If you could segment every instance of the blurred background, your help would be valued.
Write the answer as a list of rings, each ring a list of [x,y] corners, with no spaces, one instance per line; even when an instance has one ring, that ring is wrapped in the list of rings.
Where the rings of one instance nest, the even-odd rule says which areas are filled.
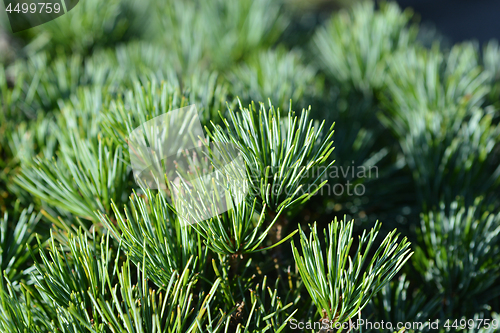
[[[428,30],[440,35],[443,40],[450,44],[470,40],[475,40],[481,43],[500,38],[500,22],[497,17],[500,10],[500,2],[493,0],[445,0],[441,1],[421,0],[395,0],[401,8],[411,8],[415,14],[415,19],[419,20],[423,29]],[[297,29],[301,31],[310,31],[318,24],[328,18],[333,12],[353,5],[361,0],[312,0],[308,1],[300,0],[284,0],[288,9],[294,16],[294,27],[290,31]],[[15,51],[19,52],[20,48],[34,39],[34,31],[21,33],[14,36],[8,32],[12,31],[8,24],[8,20],[4,11],[0,14],[1,29],[0,36],[0,47],[3,57],[12,57]]]
[[[190,103],[198,105],[204,126],[220,122],[219,112],[255,101],[268,103],[268,99],[284,114],[291,108],[297,112],[310,106],[316,124],[324,120],[327,128],[335,121],[334,150],[335,167],[378,167],[377,177],[325,176],[333,184],[347,181],[365,186],[363,196],[325,194],[315,196],[299,210],[288,212],[289,223],[283,234],[318,220],[321,229],[335,218],[355,218],[358,234],[382,220],[384,233],[395,228],[410,239],[416,253],[405,267],[404,276],[386,288],[370,306],[375,317],[406,321],[431,318],[489,318],[500,311],[500,113],[500,33],[500,2],[489,0],[418,1],[402,0],[395,2],[304,0],[222,0],[200,1],[82,0],[71,12],[44,25],[12,35],[2,3],[0,10],[0,211],[15,216],[23,207],[45,212],[35,230],[47,240],[51,225],[102,229],[93,211],[112,214],[111,201],[123,206],[136,186],[126,165],[126,132],[145,119]],[[282,269],[294,261],[290,253],[286,253]],[[30,266],[29,257],[19,261],[19,266]],[[274,267],[274,263],[263,257],[264,267]],[[2,272],[8,268],[10,257],[2,262]],[[13,281],[21,274],[12,270]]]

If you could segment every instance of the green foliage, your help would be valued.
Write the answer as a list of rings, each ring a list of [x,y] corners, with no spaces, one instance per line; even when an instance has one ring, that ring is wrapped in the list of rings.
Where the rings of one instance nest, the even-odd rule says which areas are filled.
[[[470,42],[445,48],[434,41],[423,41],[410,10],[401,11],[395,3],[362,2],[335,13],[320,26],[308,25],[317,15],[305,7],[292,13],[289,1],[259,0],[115,1],[84,0],[63,17],[15,36],[0,36],[0,59],[8,60],[0,65],[0,266],[0,332],[222,332],[227,333],[288,332],[291,319],[318,324],[327,319],[343,323],[360,317],[373,322],[415,322],[500,318],[499,285],[500,128],[498,124],[500,52],[495,40],[482,48]],[[225,203],[230,209],[193,224],[185,224],[185,215],[195,216],[212,202],[187,203],[177,200],[171,188],[157,192],[135,182],[131,173],[128,136],[137,128],[156,117],[195,104],[206,133],[207,152],[202,164],[181,175],[183,189],[191,191],[188,181],[234,157],[231,151],[218,157],[214,146],[234,147],[246,165],[238,176],[248,181],[234,180]],[[323,190],[346,181],[363,187],[363,196]],[[353,176],[350,168],[376,169],[374,178]],[[463,327],[450,329],[459,332],[491,332],[495,329]],[[247,187],[251,190],[243,198],[234,193]],[[309,237],[301,228],[313,223]],[[325,229],[325,239],[320,239],[317,229]],[[295,237],[291,250],[283,244]]]
[[[317,70],[311,66],[303,64],[303,58],[299,52],[294,51],[288,52],[283,49],[264,51],[251,57],[248,61],[234,68],[229,75],[230,80],[233,86],[233,91],[245,104],[254,101],[266,102],[268,98],[277,106],[282,110],[287,110],[291,108],[290,99],[299,103],[298,108],[307,108],[312,99],[321,94],[322,87],[322,83],[317,77]]]
[[[486,45],[483,50],[483,59],[482,63],[484,67],[485,71],[489,72],[491,80],[491,91],[489,95],[489,102],[490,102],[496,105],[498,102],[500,95],[500,61],[499,63],[500,55],[500,48],[497,41],[493,40]]]
[[[388,69],[387,92],[382,101],[386,107],[385,112],[379,114],[380,120],[392,131],[399,142],[416,184],[420,201],[429,207],[443,200],[449,203],[459,195],[466,198],[466,202],[470,203],[477,195],[484,195],[496,190],[499,172],[495,166],[497,158],[493,152],[496,148],[499,141],[499,131],[493,120],[492,110],[488,107],[484,110],[479,109],[490,89],[487,83],[490,77],[489,72],[482,71],[478,63],[478,56],[475,48],[470,43],[453,47],[447,55],[443,55],[436,47],[431,50],[411,48],[394,55],[391,61],[393,65]]]
[[[96,85],[102,88],[105,84],[106,76],[102,74],[105,70],[104,66],[97,68],[84,64],[83,58],[78,54],[74,54],[70,56],[60,54],[53,58],[48,53],[44,52],[35,54],[27,60],[19,60],[7,68],[8,72],[12,76],[12,80],[21,83],[17,98],[18,107],[28,118],[36,118],[36,114],[42,111],[52,111],[58,107],[58,100],[69,98],[71,94],[76,93],[78,86]]]
[[[439,305],[439,298],[437,297],[428,300],[421,290],[413,290],[409,287],[410,283],[406,275],[401,275],[398,280],[392,281],[384,286],[381,290],[373,299],[369,307],[368,313],[374,314],[372,318],[382,318],[385,322],[398,323],[426,323],[436,311]],[[422,329],[428,331],[428,327]]]
[[[428,208],[440,201],[444,200],[449,203],[458,195],[466,197],[466,203],[471,203],[475,196],[482,194],[487,195],[497,191],[499,180],[500,170],[495,163],[497,157],[493,153],[498,145],[500,134],[498,126],[492,123],[492,115],[480,109],[472,109],[468,118],[464,109],[455,109],[456,113],[453,117],[447,117],[437,112],[429,112],[410,118],[407,124],[406,133],[401,140],[401,146],[417,187],[419,198]],[[392,119],[393,123],[389,126],[396,129],[400,123]]]
[[[194,226],[200,235],[207,240],[207,247],[216,253],[228,255],[238,255],[266,250],[279,245],[290,238],[294,233],[284,238],[270,247],[265,249],[259,248],[267,235],[278,219],[280,212],[264,227],[267,206],[264,204],[261,212],[256,211],[256,205],[257,199],[255,199],[252,206],[244,201],[240,204],[232,206],[235,207],[226,213],[217,216],[211,219],[201,221]]]
[[[359,243],[353,256],[350,251],[353,241],[353,221],[347,222],[334,220],[328,227],[328,232],[325,232],[326,259],[324,255],[315,224],[309,238],[301,231],[301,245],[303,254],[300,255],[292,240],[293,254],[303,281],[316,306],[318,311],[325,319],[337,321],[343,323],[352,318],[366,306],[371,297],[389,282],[411,256],[410,244],[404,238],[398,243],[398,237],[395,230],[386,236],[370,259],[370,250],[380,230],[379,222],[368,233],[364,232],[359,238]],[[369,262],[368,267],[363,266]]]
[[[21,187],[53,206],[69,212],[79,217],[89,220],[98,221],[93,212],[97,210],[104,212],[110,211],[111,201],[123,202],[124,191],[127,187],[127,167],[124,161],[121,147],[115,148],[106,140],[99,137],[97,144],[81,138],[76,134],[70,133],[70,146],[64,147],[68,150],[62,150],[58,159],[52,160],[37,158],[34,165],[25,169],[16,181]],[[85,223],[84,228],[89,226]]]
[[[83,75],[81,68],[82,57],[78,55],[58,57],[52,61],[47,53],[39,53],[34,56],[29,58],[25,67],[31,81],[29,86],[25,88],[26,104],[26,108],[30,108],[35,112],[41,109],[49,111],[55,108],[58,99],[62,97],[68,97],[69,94],[74,91],[77,85],[83,84],[87,81]]]
[[[4,131],[5,122],[9,119],[18,119],[19,115],[16,114],[17,108],[20,103],[20,97],[22,96],[23,80],[19,75],[22,75],[23,71],[19,66],[15,67],[6,67],[2,64],[0,64],[0,96],[1,108],[0,119],[2,126],[2,131]],[[14,80],[14,78],[18,78],[18,80]]]
[[[126,141],[129,134],[143,123],[172,110],[195,104],[202,123],[207,123],[222,106],[226,98],[226,86],[218,84],[217,74],[205,74],[200,77],[193,76],[191,85],[187,85],[184,90],[180,90],[180,82],[173,80],[159,84],[157,80],[153,80],[142,86],[139,81],[134,81],[134,87],[124,93],[124,97],[113,100],[104,108],[102,129],[119,144],[128,149]]]
[[[7,280],[7,288],[6,290],[3,278],[0,281],[0,329],[4,332],[15,332],[19,333],[23,332],[32,332],[37,333],[44,332],[38,324],[41,321],[47,329],[49,323],[43,319],[44,314],[35,307],[34,308],[30,299],[29,292],[24,291],[23,296],[18,296],[9,280]]]
[[[257,284],[254,289],[250,290],[250,295],[244,298],[238,305],[238,310],[246,310],[245,312],[241,311],[236,313],[241,317],[233,316],[237,318],[241,321],[237,324],[235,329],[230,320],[226,321],[224,333],[229,332],[234,332],[238,333],[247,332],[258,332],[267,330],[278,333],[285,332],[289,321],[298,310],[298,308],[290,314],[287,311],[294,305],[294,302],[283,302],[277,294],[279,279],[277,279],[273,290],[267,284],[267,277],[265,276],[262,282]]]
[[[249,0],[235,1],[225,0],[207,1],[191,0],[187,1],[156,1],[156,13],[160,29],[169,32],[158,37],[171,47],[175,56],[178,69],[189,73],[200,64],[219,70],[226,69],[228,64],[237,62],[245,58],[253,52],[271,46],[279,37],[287,25],[287,20],[283,13],[280,1],[268,0],[261,0],[255,1]]]
[[[49,257],[44,250],[40,252],[42,264],[36,264],[38,273],[35,277],[40,295],[51,305],[58,314],[58,322],[51,323],[55,329],[71,332],[105,332],[110,331],[145,332],[189,332],[204,331],[205,322],[212,329],[216,328],[221,317],[207,315],[220,280],[215,281],[206,296],[201,292],[197,296],[200,301],[193,310],[191,306],[196,280],[190,279],[191,260],[189,260],[183,270],[173,272],[167,284],[161,289],[153,290],[148,287],[149,276],[137,266],[137,275],[131,273],[132,269],[130,262],[126,260],[123,264],[119,264],[119,252],[115,255],[110,247],[109,235],[102,237],[99,244],[97,239],[90,240],[80,233],[74,237],[70,235],[66,246],[56,243],[53,236],[50,240]]]
[[[33,212],[33,206],[18,212],[19,208],[18,206],[14,212],[18,217],[16,222],[9,218],[7,211],[4,216],[0,221],[0,267],[4,276],[15,284],[23,278],[26,278],[32,270],[29,253],[26,250],[26,246],[33,246],[35,228],[40,219],[40,215]]]
[[[112,310],[112,306],[116,304],[118,299],[116,286],[113,290],[115,294],[112,302],[102,296],[98,299],[92,299],[95,306],[99,311],[103,322],[111,321],[110,329],[117,331],[140,332],[202,332],[208,329],[212,332],[217,332],[222,320],[217,321],[217,316],[211,318],[207,315],[211,309],[211,303],[220,281],[216,280],[205,298],[202,294],[198,295],[200,300],[194,308],[190,307],[193,294],[192,290],[194,286],[193,282],[189,282],[186,277],[189,272],[189,262],[182,274],[175,272],[164,293],[158,293],[148,288],[145,274],[141,275],[139,269],[137,274],[139,277],[137,286],[132,284],[129,265],[125,264],[118,276],[120,292],[124,305]],[[205,321],[207,321],[207,326],[205,329]]]
[[[116,205],[112,204],[113,211],[116,218],[116,223],[101,214],[101,220],[120,243],[128,256],[137,265],[142,263],[152,280],[158,285],[167,285],[174,271],[178,271],[185,267],[191,257],[195,256],[193,264],[195,268],[200,269],[198,264],[205,261],[206,251],[201,249],[200,241],[191,228],[183,227],[178,219],[172,211],[167,199],[161,192],[155,195],[150,191],[145,191],[145,195],[140,196],[135,193],[130,199],[128,209],[125,205],[124,215],[121,213]]]
[[[65,100],[77,92],[80,86],[86,86],[95,87],[115,93],[121,89],[133,87],[133,81],[142,77],[153,78],[157,76],[162,79],[169,74],[169,64],[164,62],[167,52],[164,48],[145,42],[135,42],[128,44],[120,45],[115,49],[97,50],[92,56],[84,57],[78,53],[67,55],[60,52],[53,56],[46,52],[41,52],[32,56],[27,60],[19,60],[5,70],[15,82],[19,82],[23,84],[18,91],[18,100],[20,107],[27,116],[34,117],[35,113],[41,110],[52,111],[58,107],[58,103],[61,99]]]
[[[442,205],[439,211],[432,211],[422,216],[421,228],[419,235],[421,241],[418,246],[413,261],[416,268],[426,282],[427,287],[431,293],[435,292],[444,294],[443,312],[446,318],[456,318],[456,313],[467,314],[467,304],[473,303],[476,311],[489,299],[497,297],[500,290],[494,287],[500,273],[497,263],[500,255],[499,239],[500,235],[500,215],[481,210],[479,198],[473,207],[467,209],[459,207],[459,202],[454,202],[448,207]]]
[[[228,109],[228,119],[224,118],[225,130],[220,126],[215,127],[209,134],[213,141],[234,144],[241,152],[247,167],[247,172],[250,188],[272,211],[277,212],[284,208],[289,208],[307,200],[317,192],[325,182],[320,184],[320,180],[327,167],[334,163],[328,159],[334,148],[332,147],[333,125],[323,132],[325,122],[315,124],[309,117],[310,110],[303,110],[299,118],[290,109],[286,117],[281,118],[280,112],[270,105],[268,111],[262,102],[258,110],[253,103],[247,108],[243,108],[240,103],[240,112],[236,113],[232,110]]]
[[[68,14],[33,29],[31,33],[36,37],[31,43],[31,50],[43,48],[53,49],[62,48],[68,54],[72,53],[87,54],[94,48],[113,45],[119,42],[137,37],[141,37],[147,33],[147,16],[149,3],[139,3],[127,0],[123,1],[112,0],[105,3],[97,0],[89,0],[78,4]]]
[[[476,48],[470,43],[454,46],[447,54],[443,54],[436,46],[429,50],[417,47],[410,47],[395,53],[390,59],[387,69],[388,76],[387,89],[388,95],[387,108],[394,117],[410,117],[415,113],[427,111],[439,111],[442,115],[452,116],[457,106],[470,108],[474,106],[480,106],[490,89],[487,83],[490,78],[490,73],[481,70]]]
[[[54,155],[57,144],[57,138],[51,134],[55,129],[53,117],[45,117],[39,116],[36,121],[28,122],[24,122],[20,123],[16,131],[11,134],[8,141],[10,150],[14,157],[14,161],[22,163],[31,163],[32,158],[37,155],[49,157]]]
[[[416,35],[416,29],[406,29],[412,16],[411,12],[407,10],[402,12],[395,3],[382,3],[379,11],[375,10],[373,2],[362,2],[354,5],[352,9],[343,11],[332,17],[326,25],[318,29],[314,37],[313,45],[318,56],[319,62],[331,79],[342,85],[346,84],[358,90],[368,94],[382,87],[385,83],[387,60],[391,54],[399,49],[405,49],[415,41]]]

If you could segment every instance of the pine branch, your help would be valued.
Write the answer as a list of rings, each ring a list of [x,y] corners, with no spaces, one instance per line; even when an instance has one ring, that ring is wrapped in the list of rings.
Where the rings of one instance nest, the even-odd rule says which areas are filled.
[[[16,221],[9,220],[9,213],[5,213],[3,219],[0,219],[0,266],[2,274],[9,280],[13,282],[8,284],[15,287],[22,279],[28,277],[33,268],[30,264],[30,255],[26,251],[26,247],[33,245],[34,235],[35,228],[40,219],[40,215],[33,212],[33,206],[19,212],[19,206],[14,211],[14,217],[17,217]]]
[[[143,256],[143,263],[137,266],[137,274],[131,274],[131,265],[128,259],[121,263],[119,250],[115,255],[110,247],[110,235],[101,237],[100,242],[96,239],[90,240],[81,233],[75,237],[70,235],[66,250],[51,237],[48,257],[44,250],[40,251],[41,263],[36,263],[37,275],[33,275],[37,282],[37,288],[44,301],[56,310],[57,316],[52,323],[54,329],[72,332],[100,332],[105,328],[114,331],[141,332],[193,332],[209,330],[216,332],[220,330],[225,315],[215,315],[211,308],[220,280],[215,280],[206,296],[203,292],[194,294],[197,277],[191,277],[192,259],[187,262],[185,267],[178,271],[173,272],[170,279],[161,291],[155,287],[151,288],[148,282],[149,276],[146,270],[141,271],[147,254]]]
[[[413,323],[423,323],[431,319],[437,311],[440,304],[440,298],[437,294],[433,297],[427,297],[422,290],[410,288],[410,281],[407,276],[403,274],[396,280],[392,281],[384,286],[378,294],[373,297],[371,304],[367,306],[367,313],[373,314],[373,318],[383,318],[384,322],[398,323],[396,322]]]
[[[241,255],[268,250],[277,246],[289,239],[296,233],[294,232],[268,247],[264,248],[261,246],[269,232],[278,219],[281,210],[268,225],[264,225],[266,213],[266,207],[265,203],[260,214],[256,209],[257,198],[250,207],[244,200],[241,204],[233,205],[233,208],[226,213],[219,215],[211,219],[201,221],[192,226],[206,241],[206,246],[216,253],[220,254],[234,256],[238,261],[237,257]]]
[[[290,100],[295,101],[298,105],[299,109],[306,108],[311,102],[313,97],[317,97],[321,95],[323,89],[322,85],[322,81],[316,69],[311,65],[306,65],[303,60],[302,54],[297,51],[288,52],[281,47],[276,50],[270,50],[256,54],[249,59],[244,63],[234,68],[228,75],[230,82],[231,80],[233,94],[239,97],[243,103],[247,105],[253,101],[264,102],[269,99],[282,111],[291,109]]]
[[[127,139],[133,130],[156,117],[163,115],[170,111],[194,104],[196,105],[202,122],[207,123],[227,100],[227,87],[219,82],[217,74],[212,73],[200,75],[194,75],[182,83],[174,78],[168,77],[168,82],[158,83],[157,79],[153,79],[143,86],[139,81],[133,81],[133,89],[127,90],[124,98],[118,98],[112,101],[105,109],[102,126],[103,131],[125,148],[127,147]],[[186,85],[181,88],[182,84]]]
[[[111,201],[122,202],[123,193],[127,185],[127,177],[128,173],[124,162],[121,147],[115,148],[109,143],[99,137],[96,144],[80,138],[75,133],[70,133],[71,141],[66,149],[61,151],[58,159],[50,162],[46,159],[36,158],[34,167],[25,167],[15,181],[18,185],[49,204],[91,221],[97,221],[93,211],[109,212]],[[85,227],[89,228],[89,224],[85,223]]]
[[[318,55],[318,59],[323,68],[333,81],[342,85],[346,84],[368,95],[372,94],[384,86],[385,82],[387,65],[386,61],[392,53],[399,49],[405,49],[415,42],[417,31],[415,27],[407,27],[413,14],[408,10],[402,12],[396,4],[390,3],[382,3],[376,12],[374,2],[362,2],[354,5],[352,9],[342,11],[330,19],[324,27],[318,29],[313,40],[313,47]]]
[[[225,129],[220,126],[214,126],[212,131],[207,129],[209,137],[216,142],[234,144],[242,154],[242,158],[246,164],[250,191],[253,196],[258,196],[272,211],[277,212],[284,208],[290,209],[306,201],[314,195],[326,182],[321,182],[322,176],[328,167],[333,164],[329,158],[334,148],[332,146],[333,126],[323,132],[324,122],[318,125],[309,120],[310,110],[304,110],[298,118],[290,109],[287,117],[281,117],[279,112],[271,104],[268,111],[261,103],[259,110],[252,103],[247,110],[240,105],[240,112],[236,113],[228,108],[228,118],[223,118]]]
[[[419,114],[407,115],[407,124],[403,125],[393,118],[387,121],[388,125],[396,131],[400,132],[400,143],[407,163],[411,171],[418,190],[417,194],[420,201],[428,210],[439,201],[444,201],[449,204],[458,196],[464,196],[466,204],[470,205],[476,196],[483,194],[488,201],[497,190],[500,183],[500,168],[496,163],[497,158],[495,154],[500,138],[500,127],[493,123],[492,115],[483,110],[474,108],[468,111],[462,108],[449,108],[456,113],[449,117],[438,112],[424,111]]]
[[[48,320],[40,310],[31,302],[31,298],[28,292],[24,288],[20,289],[24,292],[20,297],[14,289],[11,282],[6,277],[7,289],[5,287],[3,276],[0,280],[0,331],[8,333],[19,333],[30,332],[37,333],[48,332],[51,325]]]
[[[171,33],[158,36],[163,42],[170,46],[177,59],[181,72],[193,73],[193,68],[200,66],[207,68],[209,64],[212,68],[207,69],[225,70],[231,65],[243,59],[253,52],[262,48],[269,47],[275,43],[288,24],[289,20],[283,12],[283,7],[280,2],[269,0],[260,0],[256,1],[244,0],[235,2],[228,0],[218,0],[210,2],[194,0],[179,2],[164,2],[160,1],[156,3],[158,16],[159,31],[167,31]]]
[[[100,220],[120,243],[130,259],[137,265],[141,264],[152,280],[159,286],[167,286],[174,271],[181,271],[193,255],[192,264],[195,272],[200,272],[206,257],[206,249],[202,249],[200,240],[190,226],[183,226],[175,214],[163,193],[154,194],[149,190],[145,190],[143,195],[138,195],[135,191],[129,202],[129,208],[125,207],[123,214],[113,202],[112,207],[116,221],[109,217],[99,213]]]
[[[372,297],[388,283],[402,267],[411,255],[410,243],[404,238],[398,243],[398,237],[395,230],[388,234],[370,259],[370,250],[378,234],[381,225],[377,222],[374,228],[367,233],[366,229],[359,238],[359,243],[354,253],[350,251],[354,240],[352,236],[354,221],[348,222],[334,220],[328,227],[328,232],[325,231],[326,253],[325,260],[315,224],[308,239],[302,229],[300,232],[303,255],[300,255],[292,240],[293,254],[303,281],[322,318],[332,320],[336,322],[343,323],[354,317],[365,307]]]
[[[399,120],[408,122],[407,118],[425,111],[438,112],[452,119],[457,106],[465,107],[469,110],[476,106],[480,106],[491,89],[487,83],[492,76],[488,71],[483,71],[479,65],[479,56],[476,47],[470,43],[461,44],[454,46],[448,53],[444,54],[439,49],[437,44],[430,50],[418,46],[410,47],[401,50],[392,55],[388,61],[391,65],[387,67],[387,93],[381,97],[388,111]]]
[[[31,53],[44,48],[54,53],[56,45],[62,45],[64,53],[77,53],[86,55],[96,48],[115,45],[120,42],[143,36],[148,31],[147,27],[149,4],[139,5],[133,1],[122,1],[112,0],[105,4],[97,0],[92,0],[80,3],[71,9],[71,15],[64,15],[43,25],[33,28],[34,32],[37,37],[38,43],[33,43]]]
[[[246,295],[246,291],[241,293],[245,296],[237,305],[237,311],[227,319],[224,333],[229,332],[234,332],[238,333],[247,332],[271,331],[276,333],[285,332],[290,321],[294,316],[298,309],[293,310],[293,306],[296,305],[297,300],[288,304],[284,303],[278,295],[278,290],[279,278],[275,283],[274,290],[267,283],[267,278],[265,275],[262,282],[256,284],[254,288],[250,288],[250,295]]]
[[[426,281],[431,293],[441,293],[443,297],[443,311],[447,318],[452,318],[458,311],[462,314],[476,312],[480,306],[490,298],[495,298],[500,292],[493,287],[500,275],[500,268],[495,264],[500,258],[500,249],[499,245],[500,233],[500,214],[496,214],[485,211],[480,204],[482,198],[478,198],[473,206],[466,208],[455,201],[448,206],[443,203],[438,211],[431,211],[422,215],[421,228],[418,233],[421,240],[415,254],[413,261],[417,270]]]

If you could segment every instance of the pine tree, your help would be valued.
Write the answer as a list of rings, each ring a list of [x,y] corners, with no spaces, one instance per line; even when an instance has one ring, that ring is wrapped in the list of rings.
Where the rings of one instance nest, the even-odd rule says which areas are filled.
[[[439,332],[498,332],[500,328],[500,196],[498,104],[500,49],[494,40],[481,50],[472,42],[446,48],[435,41],[430,48],[423,40],[412,12],[391,3],[358,2],[333,14],[326,22],[303,28],[299,4],[269,0],[164,1],[152,0],[147,2],[86,0],[60,18],[19,35],[15,60],[0,53],[0,262],[0,332],[289,332],[302,324],[307,332],[355,332],[344,328],[359,321],[394,323],[440,322]],[[156,190],[133,175],[131,152],[131,134],[147,122],[188,106],[196,106],[205,136],[207,169],[216,168],[227,156],[217,156],[213,147],[230,146],[240,155],[247,192],[243,200],[232,199],[228,209],[188,225],[183,218],[186,207],[175,196],[172,188]],[[430,326],[406,328],[363,327],[362,332],[409,332],[434,331]],[[363,195],[334,192],[346,182],[363,188]],[[376,166],[376,173],[370,177],[352,170]],[[190,207],[192,215],[210,202]],[[159,181],[172,181],[167,173]]]

